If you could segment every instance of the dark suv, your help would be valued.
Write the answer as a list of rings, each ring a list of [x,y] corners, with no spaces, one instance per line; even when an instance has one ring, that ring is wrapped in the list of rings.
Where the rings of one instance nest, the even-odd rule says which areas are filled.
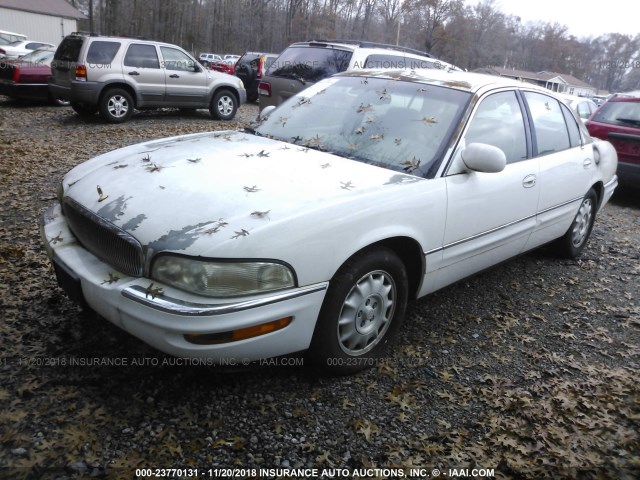
[[[431,68],[449,70],[460,70],[459,68],[435,58],[428,53],[404,47],[364,41],[344,40],[313,40],[311,41],[294,43],[284,50],[270,66],[258,88],[260,99],[260,108],[279,105],[284,101],[317,82],[334,74],[346,71],[368,69],[406,69]]]
[[[592,136],[610,141],[616,149],[618,156],[618,166],[617,171],[621,184],[626,184],[637,188],[640,187],[640,98],[619,96],[610,99],[601,106],[590,118],[587,124],[589,132]]]
[[[64,38],[55,53],[49,87],[53,97],[70,101],[73,109],[80,115],[93,115],[97,110],[108,122],[119,123],[128,120],[135,109],[174,107],[193,109],[208,108],[214,119],[229,120],[235,117],[238,106],[246,101],[246,92],[242,83],[237,77],[205,69],[190,55],[178,46],[159,42],[119,37],[108,37],[75,33]]]
[[[254,52],[247,52],[239,58],[235,65],[235,75],[240,78],[243,82],[247,91],[247,100],[254,103],[258,98],[258,86],[267,70],[278,56],[278,54]]]

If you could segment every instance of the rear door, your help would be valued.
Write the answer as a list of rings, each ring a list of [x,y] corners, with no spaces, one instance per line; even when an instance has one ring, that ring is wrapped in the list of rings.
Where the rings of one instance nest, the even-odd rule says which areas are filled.
[[[207,74],[204,70],[197,62],[184,52],[178,48],[166,46],[161,46],[162,66],[164,67],[166,91],[165,97],[167,106],[202,108],[207,107],[208,83],[208,79]]]
[[[165,70],[161,68],[156,45],[151,44],[133,43],[129,45],[123,60],[123,71],[127,82],[132,84],[139,93],[139,106],[148,106],[159,105],[163,103],[165,98]]]
[[[596,166],[593,155],[593,148],[591,144],[583,145],[577,120],[566,106],[554,98],[543,93],[526,91],[522,93],[532,122],[533,150],[534,156],[538,159],[540,167],[539,180],[540,196],[537,209],[537,220],[536,231],[526,248],[531,248],[562,236],[569,227],[585,195],[591,186],[596,172]]]

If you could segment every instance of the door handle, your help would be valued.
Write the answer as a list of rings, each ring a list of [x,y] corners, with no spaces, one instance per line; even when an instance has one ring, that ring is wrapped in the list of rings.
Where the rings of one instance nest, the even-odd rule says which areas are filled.
[[[532,174],[529,174],[524,178],[522,183],[524,188],[530,188],[535,186],[536,184],[536,175]]]
[[[138,76],[140,75],[137,71],[134,71],[127,73],[132,76]]]
[[[173,74],[169,76],[171,77],[169,78],[179,78],[179,75],[175,74]]]

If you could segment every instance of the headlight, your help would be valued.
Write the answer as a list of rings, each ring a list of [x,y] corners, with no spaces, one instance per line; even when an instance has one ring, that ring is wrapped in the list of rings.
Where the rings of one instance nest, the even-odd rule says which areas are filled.
[[[295,283],[294,275],[291,269],[285,265],[276,263],[258,261],[252,262],[218,262],[171,255],[160,255],[153,264],[151,275],[153,279],[195,294],[211,297],[225,297],[256,294],[294,287]]]

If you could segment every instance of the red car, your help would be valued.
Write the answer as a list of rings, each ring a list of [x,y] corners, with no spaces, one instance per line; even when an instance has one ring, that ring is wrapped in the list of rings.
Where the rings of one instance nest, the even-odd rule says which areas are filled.
[[[618,155],[618,165],[617,172],[620,182],[634,187],[640,187],[640,98],[620,96],[610,99],[599,107],[588,120],[587,126],[591,136],[610,141],[614,146]]]
[[[55,105],[67,105],[67,102],[52,97],[48,85],[48,79],[51,75],[51,64],[55,51],[55,47],[44,47],[34,51],[15,60],[0,61],[0,94],[16,99],[48,101]]]
[[[211,62],[209,68],[216,71],[232,75],[234,74],[236,61],[234,58],[230,60],[224,60],[213,62]]]

